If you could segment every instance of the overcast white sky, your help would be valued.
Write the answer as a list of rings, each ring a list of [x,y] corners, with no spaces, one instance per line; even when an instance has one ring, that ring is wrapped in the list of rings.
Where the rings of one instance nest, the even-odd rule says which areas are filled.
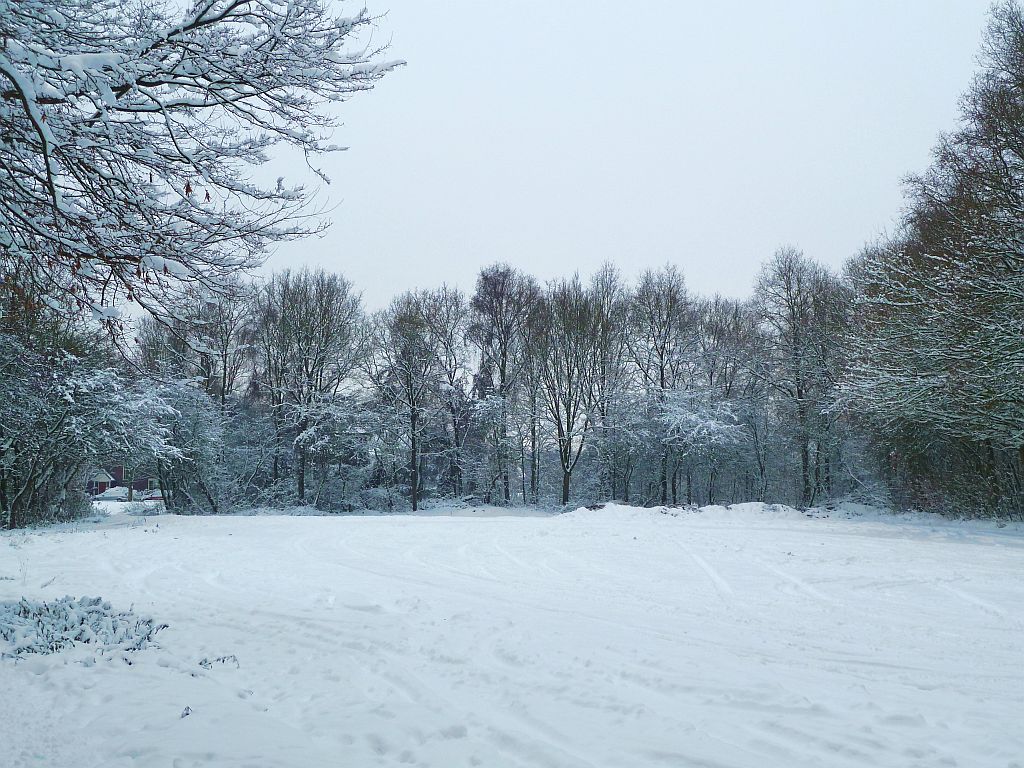
[[[409,63],[342,108],[345,125],[334,138],[351,149],[330,158],[326,167],[334,182],[321,193],[334,223],[325,236],[283,246],[270,258],[268,269],[309,263],[344,273],[363,291],[369,308],[378,308],[402,290],[448,283],[471,289],[479,267],[501,259],[544,279],[591,270],[611,259],[629,276],[669,261],[679,264],[696,292],[745,296],[761,262],[783,243],[836,267],[893,224],[902,206],[900,178],[925,166],[938,133],[955,127],[958,97],[971,82],[988,0],[782,0],[771,2],[540,0],[501,3],[478,0],[368,0],[371,12],[389,12],[379,25],[377,41],[392,41],[389,56]]]

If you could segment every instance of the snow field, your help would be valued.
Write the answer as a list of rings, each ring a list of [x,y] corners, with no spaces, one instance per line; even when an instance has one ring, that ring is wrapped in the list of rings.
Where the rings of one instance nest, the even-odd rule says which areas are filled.
[[[612,507],[557,516],[415,517],[122,517],[100,524],[0,536],[0,601],[93,594],[167,624],[153,647],[133,654],[131,666],[83,647],[0,665],[0,766],[461,766],[566,768],[635,766],[727,768],[881,766],[1024,767],[1024,529],[926,518],[838,517],[815,519],[784,508],[741,505],[693,513]]]

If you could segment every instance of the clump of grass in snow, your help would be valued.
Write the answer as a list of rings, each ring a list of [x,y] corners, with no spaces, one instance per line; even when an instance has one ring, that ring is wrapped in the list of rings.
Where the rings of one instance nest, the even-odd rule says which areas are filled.
[[[15,602],[0,602],[0,657],[20,657],[30,654],[43,654],[54,653],[78,644],[93,644],[105,650],[138,651],[150,646],[155,634],[168,625],[155,622],[152,618],[136,615],[130,611],[114,611],[110,603],[99,597],[82,597],[77,599],[68,596],[51,602],[31,601],[24,598]]]

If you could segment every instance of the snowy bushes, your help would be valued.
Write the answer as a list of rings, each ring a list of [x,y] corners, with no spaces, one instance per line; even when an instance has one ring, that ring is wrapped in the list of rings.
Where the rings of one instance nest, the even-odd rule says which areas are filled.
[[[23,599],[15,603],[0,603],[0,657],[17,657],[29,654],[44,654],[53,653],[80,643],[99,646],[106,650],[134,651],[144,649],[152,643],[154,635],[167,626],[147,617],[140,617],[130,612],[115,612],[110,604],[97,597],[84,597],[77,599],[65,597],[51,603],[31,601]]]
[[[0,332],[0,526],[13,528],[41,521],[68,519],[89,509],[82,494],[86,469],[130,455],[151,457],[167,453],[166,435],[157,419],[171,413],[169,407],[150,389],[138,383],[132,383],[111,367],[59,348],[40,354],[29,342]]]

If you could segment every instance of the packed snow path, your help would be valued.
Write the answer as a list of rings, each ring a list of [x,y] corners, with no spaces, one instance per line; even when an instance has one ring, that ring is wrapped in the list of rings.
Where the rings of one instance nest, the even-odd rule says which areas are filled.
[[[915,519],[811,519],[796,512],[747,506],[676,515],[617,507],[550,517],[160,517],[0,537],[0,600],[94,594],[168,623],[155,648],[88,666],[84,648],[0,664],[0,766],[240,766],[340,767],[391,766],[766,768],[869,766],[1024,766],[1024,540],[1021,528]]]

